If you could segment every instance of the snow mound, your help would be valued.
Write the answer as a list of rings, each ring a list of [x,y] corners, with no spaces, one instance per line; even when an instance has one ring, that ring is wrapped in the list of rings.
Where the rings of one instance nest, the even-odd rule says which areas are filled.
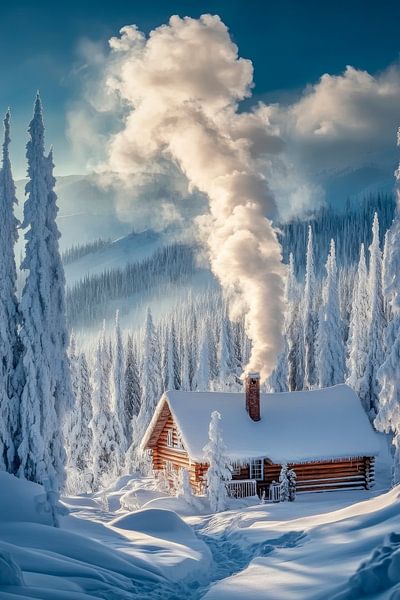
[[[387,536],[383,544],[374,550],[371,557],[362,563],[355,574],[349,580],[345,590],[334,597],[334,600],[353,600],[360,599],[377,594],[377,593],[390,590],[394,587],[399,594],[392,597],[394,598],[400,597],[400,564],[400,533],[393,533]]]
[[[0,472],[0,522],[14,522],[12,521],[39,523],[48,525],[52,525],[52,518],[50,513],[46,511],[45,493],[43,487],[37,484],[14,476],[5,472]]]
[[[185,517],[209,514],[210,512],[210,508],[208,500],[205,496],[201,498],[197,497],[190,502],[187,501],[182,498],[178,498],[173,496],[168,496],[164,497],[160,497],[150,500],[146,504],[142,505],[144,509],[161,509],[173,511],[179,515]]]
[[[133,511],[137,510],[141,508],[145,505],[150,502],[164,499],[165,497],[169,497],[167,494],[160,491],[147,489],[135,489],[127,492],[120,498],[120,502],[121,508],[129,511]]]
[[[144,509],[118,518],[111,521],[110,525],[117,528],[140,532],[152,535],[157,535],[163,538],[163,534],[184,534],[189,537],[193,537],[194,535],[190,527],[173,511],[162,509],[157,509]]]

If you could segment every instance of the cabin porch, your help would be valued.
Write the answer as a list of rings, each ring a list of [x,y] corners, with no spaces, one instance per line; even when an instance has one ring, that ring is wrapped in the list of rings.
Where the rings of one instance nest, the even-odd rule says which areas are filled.
[[[294,463],[288,463],[288,468],[293,469],[297,477],[296,493],[326,491],[334,491],[340,489],[368,489],[374,486],[375,478],[374,457],[353,457],[346,459],[333,459],[329,461],[318,461],[298,464]],[[281,465],[272,463],[268,458],[253,460],[246,464],[234,464],[232,475],[232,481],[256,481],[257,493],[261,498],[264,491],[267,498],[269,497],[270,487],[273,482],[278,482],[281,469]]]

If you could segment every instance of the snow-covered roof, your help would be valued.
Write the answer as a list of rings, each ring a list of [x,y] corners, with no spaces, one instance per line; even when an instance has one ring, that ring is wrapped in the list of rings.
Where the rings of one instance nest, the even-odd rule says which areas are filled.
[[[181,435],[183,444],[192,460],[203,462],[203,449],[208,439],[208,428],[212,411],[217,410],[221,415],[222,437],[232,461],[266,457],[275,463],[316,461],[359,456],[375,456],[379,453],[378,440],[355,392],[347,385],[343,384],[332,387],[318,390],[268,394],[260,394],[261,419],[258,423],[251,420],[246,411],[244,393],[236,393],[167,391],[162,397],[142,442],[142,448],[155,446],[156,424],[169,407]]]

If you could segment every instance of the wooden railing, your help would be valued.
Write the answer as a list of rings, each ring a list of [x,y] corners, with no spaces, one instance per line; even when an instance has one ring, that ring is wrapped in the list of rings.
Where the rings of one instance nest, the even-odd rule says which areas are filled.
[[[255,496],[257,495],[257,485],[256,480],[250,479],[244,480],[233,480],[226,483],[227,492],[229,497],[236,498],[241,498]]]

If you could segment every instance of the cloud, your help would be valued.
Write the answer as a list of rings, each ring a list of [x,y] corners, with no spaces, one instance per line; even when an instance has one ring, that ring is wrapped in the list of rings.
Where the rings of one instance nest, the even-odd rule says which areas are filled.
[[[397,64],[376,75],[348,66],[343,74],[337,75],[324,74],[316,84],[308,86],[298,100],[289,105],[272,107],[270,119],[279,129],[285,140],[289,155],[297,162],[302,164],[310,175],[324,169],[343,169],[349,167],[357,167],[368,162],[387,167],[393,164],[395,152],[395,132],[400,121],[400,70]]]

